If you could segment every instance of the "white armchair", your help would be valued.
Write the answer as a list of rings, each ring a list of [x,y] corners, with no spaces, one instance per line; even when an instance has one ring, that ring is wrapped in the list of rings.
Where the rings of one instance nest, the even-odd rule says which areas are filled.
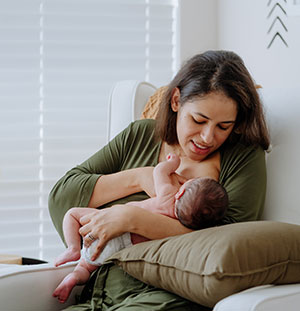
[[[55,268],[50,263],[36,266],[11,266],[0,269],[0,292],[1,310],[8,311],[33,311],[37,310],[50,311],[60,310],[65,307],[60,305],[51,295],[53,290],[62,278],[74,268],[74,264]],[[272,152],[268,157],[268,190],[266,206],[265,219],[296,223],[300,223],[300,213],[297,207],[300,201],[296,191],[283,206],[283,191],[287,191],[291,194],[290,188],[291,182],[297,181],[299,174],[296,168],[297,162],[290,163],[282,161],[282,155],[289,150],[289,146],[280,144],[280,139],[285,136],[282,131],[289,133],[290,128],[296,128],[296,124],[273,132],[276,137]],[[300,284],[277,286],[269,285],[252,288],[221,300],[215,307],[214,311],[280,311],[284,310],[293,311],[299,310],[300,298]],[[132,121],[139,118],[145,104],[156,88],[149,83],[136,81],[122,81],[117,83],[112,90],[110,99],[109,116],[108,139],[112,138]],[[73,304],[75,292],[82,290],[77,287],[69,302]],[[278,120],[272,120],[274,113],[270,121],[278,127]],[[281,210],[284,206],[284,213],[285,217],[281,217]],[[286,140],[285,144],[297,142]],[[285,177],[284,173],[288,169],[289,175]],[[289,179],[290,183],[285,181]]]
[[[4,311],[36,311],[40,310],[47,311],[52,311],[61,310],[67,306],[74,304],[76,294],[80,293],[83,287],[76,287],[73,291],[67,303],[63,305],[59,303],[57,299],[53,298],[52,294],[54,290],[63,278],[74,269],[76,263],[70,263],[57,268],[51,263],[45,263],[47,264],[29,265],[6,265],[0,264],[0,309]]]
[[[144,108],[149,98],[155,91],[156,87],[151,84],[147,82],[132,80],[123,80],[125,81],[120,81],[115,84],[111,91],[109,103],[108,116],[108,141],[114,137],[131,122],[140,118]]]

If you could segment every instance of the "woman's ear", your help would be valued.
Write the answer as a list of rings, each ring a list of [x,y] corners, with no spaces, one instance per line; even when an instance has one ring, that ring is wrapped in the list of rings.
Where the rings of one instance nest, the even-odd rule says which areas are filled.
[[[244,132],[242,126],[243,125],[240,125],[236,127],[233,129],[233,132],[236,134],[240,134]]]
[[[180,91],[177,87],[173,89],[171,100],[171,107],[174,112],[178,112],[180,105]]]

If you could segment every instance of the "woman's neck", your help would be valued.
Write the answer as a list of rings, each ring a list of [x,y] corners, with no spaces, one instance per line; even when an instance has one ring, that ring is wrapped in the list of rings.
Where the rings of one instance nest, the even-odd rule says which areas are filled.
[[[159,162],[166,161],[166,156],[170,153],[175,153],[180,157],[181,161],[180,165],[176,171],[179,174],[189,179],[191,178],[208,176],[217,180],[219,179],[220,169],[220,152],[216,151],[208,156],[205,160],[199,162],[192,160],[186,156],[182,150],[179,145],[168,145],[165,141],[162,145],[160,152]]]
[[[163,142],[161,148],[159,158],[159,162],[165,161],[168,154],[170,154],[170,153],[178,155],[181,158],[186,157],[186,156],[182,149],[178,144],[174,145],[170,145],[165,142]]]

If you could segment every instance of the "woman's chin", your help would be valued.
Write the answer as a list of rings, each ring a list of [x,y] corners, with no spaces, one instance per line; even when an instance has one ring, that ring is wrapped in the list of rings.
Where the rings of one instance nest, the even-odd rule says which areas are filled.
[[[210,153],[200,154],[192,152],[190,152],[187,154],[189,159],[196,162],[200,162],[206,158],[209,154]]]

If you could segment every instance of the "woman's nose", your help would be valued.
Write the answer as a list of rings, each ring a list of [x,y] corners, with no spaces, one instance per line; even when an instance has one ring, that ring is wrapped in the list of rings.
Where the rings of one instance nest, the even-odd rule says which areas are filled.
[[[209,145],[213,142],[214,132],[214,128],[212,126],[208,126],[203,128],[200,134],[200,136],[203,142],[204,143],[208,145]]]

